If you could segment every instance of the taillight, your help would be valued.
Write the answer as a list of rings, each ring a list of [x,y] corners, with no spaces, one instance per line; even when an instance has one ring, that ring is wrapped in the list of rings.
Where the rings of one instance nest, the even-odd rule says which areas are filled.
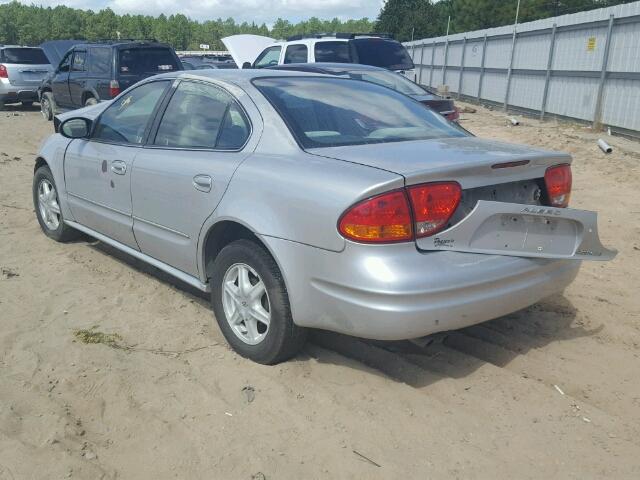
[[[359,242],[378,243],[409,241],[413,239],[412,220],[408,200],[404,190],[395,191],[376,196],[358,203],[345,212],[339,222],[339,231],[345,238]]]
[[[461,186],[456,182],[438,182],[413,186],[408,188],[408,191],[414,215],[416,235],[418,238],[432,235],[446,228],[451,217],[457,208],[461,198]]]
[[[109,84],[109,94],[111,98],[113,98],[120,94],[120,88],[119,84],[117,80],[111,80]]]
[[[567,207],[569,203],[572,185],[572,177],[571,168],[569,164],[564,164],[548,168],[546,171],[544,176],[548,199],[550,206],[563,208]]]
[[[2,64],[0,64],[0,78],[8,78],[8,72],[6,66]]]
[[[459,109],[456,107],[454,107],[454,111],[446,115],[446,118],[450,121],[456,121],[458,120],[460,116],[459,113]]]

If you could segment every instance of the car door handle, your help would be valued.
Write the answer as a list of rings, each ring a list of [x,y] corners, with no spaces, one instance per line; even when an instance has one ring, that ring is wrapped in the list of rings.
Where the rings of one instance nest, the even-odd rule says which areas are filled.
[[[197,175],[193,177],[193,184],[196,189],[203,192],[210,192],[212,187],[212,178],[208,175],[204,175],[200,174],[202,175]]]
[[[125,162],[118,160],[116,160],[112,162],[111,167],[111,171],[116,174],[120,175],[124,175],[125,174],[127,170],[127,166]]]

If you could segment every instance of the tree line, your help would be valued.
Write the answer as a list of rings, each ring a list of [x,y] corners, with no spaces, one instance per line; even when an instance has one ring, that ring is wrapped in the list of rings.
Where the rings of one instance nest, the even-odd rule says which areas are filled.
[[[233,34],[246,33],[282,38],[293,35],[326,32],[343,32],[366,33],[374,30],[375,22],[366,18],[343,21],[336,18],[329,20],[323,20],[313,17],[295,24],[283,19],[278,19],[270,29],[266,25],[246,22],[236,23],[233,18],[211,20],[202,22],[194,21],[181,14],[167,16],[163,14],[156,17],[141,15],[118,15],[108,8],[96,12],[71,8],[65,6],[49,7],[22,4],[15,1],[0,6],[0,44],[38,45],[46,40],[69,39],[84,39],[89,40],[126,38],[141,39],[154,39],[171,44],[176,50],[198,49],[200,44],[209,44],[212,50],[225,49],[220,39]]]
[[[449,22],[449,33],[457,33],[514,24],[518,0],[387,0],[383,6],[376,23],[375,30],[393,33],[398,40],[404,41],[446,35]],[[522,0],[518,17],[519,23],[631,2],[636,0]]]
[[[177,50],[198,49],[200,44],[209,44],[213,50],[225,49],[220,38],[234,34],[247,33],[283,38],[293,35],[329,32],[368,33],[372,31],[390,33],[401,41],[445,35],[449,22],[449,33],[462,32],[512,24],[515,18],[517,0],[386,0],[376,21],[365,18],[342,21],[338,19],[322,20],[315,17],[296,23],[279,18],[270,28],[265,24],[243,22],[238,24],[231,18],[198,22],[180,14],[167,16],[163,14],[155,17],[144,15],[118,15],[108,8],[96,12],[71,8],[65,6],[49,7],[21,4],[16,1],[0,5],[0,44],[38,45],[44,41],[60,39],[83,39],[90,40],[123,38],[154,39],[171,44]],[[522,0],[518,20],[522,22],[629,2],[633,0]]]

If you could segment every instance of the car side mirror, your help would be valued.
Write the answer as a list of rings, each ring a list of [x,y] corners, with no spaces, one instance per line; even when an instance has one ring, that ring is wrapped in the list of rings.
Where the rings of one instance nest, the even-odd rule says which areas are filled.
[[[244,69],[250,69],[252,68],[252,64],[249,62],[245,62],[243,63],[241,68]]]
[[[63,121],[59,128],[59,131],[63,137],[72,139],[87,138],[91,131],[92,121],[88,119],[80,117],[75,117]]]

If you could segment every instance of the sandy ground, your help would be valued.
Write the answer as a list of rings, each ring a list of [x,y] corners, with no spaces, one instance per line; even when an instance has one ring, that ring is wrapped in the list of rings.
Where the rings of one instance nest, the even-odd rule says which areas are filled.
[[[566,292],[512,315],[451,334],[424,348],[405,342],[378,344],[331,334],[317,334],[296,359],[275,367],[258,366],[229,351],[219,330],[208,327],[212,315],[206,298],[155,270],[89,239],[63,246],[41,235],[32,207],[31,184],[34,157],[40,143],[53,129],[36,111],[0,112],[0,479],[165,479],[206,479],[575,478],[640,478],[640,144],[616,137],[608,137],[616,151],[607,157],[596,148],[597,136],[586,127],[525,119],[520,127],[509,127],[502,112],[485,110],[463,115],[462,124],[478,135],[563,150],[575,155],[573,207],[599,210],[602,241],[621,250],[614,262],[585,264],[575,283]],[[73,331],[91,328],[120,336],[125,349],[77,341]]]

